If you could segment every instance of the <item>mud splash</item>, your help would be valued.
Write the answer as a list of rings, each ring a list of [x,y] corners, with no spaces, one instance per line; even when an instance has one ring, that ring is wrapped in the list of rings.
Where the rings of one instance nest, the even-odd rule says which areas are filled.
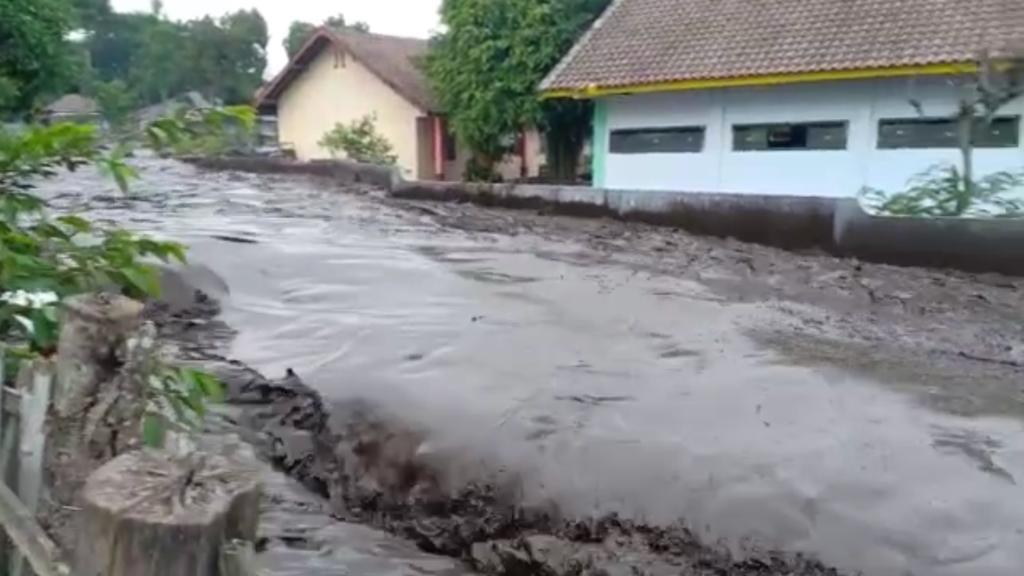
[[[180,360],[197,363],[217,374],[229,389],[229,401],[240,409],[241,424],[260,455],[327,501],[332,516],[341,521],[368,524],[406,538],[426,552],[463,559],[482,572],[499,576],[621,576],[631,575],[838,576],[838,572],[801,555],[766,551],[736,561],[727,549],[707,547],[683,524],[658,528],[611,516],[584,521],[561,518],[557,509],[522,508],[515,484],[495,473],[492,482],[473,482],[451,493],[444,483],[444,469],[431,460],[426,432],[410,429],[368,402],[356,401],[328,409],[320,395],[289,370],[284,379],[272,382],[253,369],[216,353],[234,334],[218,317],[220,310],[217,301],[201,290],[191,291],[194,302],[184,306],[189,283],[176,271],[164,275],[170,301],[150,303],[146,316],[159,326],[161,338],[173,345]],[[324,546],[308,533],[290,536],[272,529],[269,536],[294,550],[316,550]],[[272,487],[271,493],[285,493],[308,509],[318,504],[280,487]],[[569,401],[591,403],[623,400],[619,398],[572,397]],[[313,569],[300,553],[291,570]],[[280,505],[271,504],[265,516],[281,515]],[[279,566],[271,566],[274,574],[288,574]],[[277,552],[272,563],[281,563],[282,553]]]

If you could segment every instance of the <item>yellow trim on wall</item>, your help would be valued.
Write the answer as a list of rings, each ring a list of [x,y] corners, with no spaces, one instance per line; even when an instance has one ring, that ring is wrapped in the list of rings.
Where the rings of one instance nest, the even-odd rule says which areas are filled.
[[[602,88],[595,86],[579,89],[557,89],[543,92],[542,97],[546,99],[555,98],[568,98],[587,99],[607,96],[693,90],[735,87],[768,86],[800,83],[901,77],[925,75],[957,75],[977,72],[977,65],[972,63],[948,63],[927,65],[880,68],[870,68],[737,77],[729,78],[684,80]]]

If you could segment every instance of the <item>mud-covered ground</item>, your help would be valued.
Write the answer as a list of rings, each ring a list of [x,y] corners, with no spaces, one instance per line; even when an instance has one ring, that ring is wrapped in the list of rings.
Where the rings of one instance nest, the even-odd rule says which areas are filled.
[[[1018,483],[1024,476],[1024,280],[863,264],[819,254],[799,254],[610,220],[582,220],[461,205],[395,201],[374,190],[337,187],[320,180],[199,172],[177,164],[152,163],[142,171],[147,186],[131,199],[110,195],[99,181],[63,183],[54,204],[190,243],[193,263],[206,268],[191,281],[222,302],[225,326],[202,319],[185,321],[196,354],[216,349],[277,380],[275,385],[237,365],[227,374],[253,423],[267,433],[265,448],[283,467],[328,499],[335,516],[388,529],[427,550],[469,558],[483,571],[513,573],[820,574],[833,565],[850,574],[1018,575],[1024,567],[1024,504]]]
[[[576,247],[569,253],[549,256],[583,266],[619,266],[639,274],[654,274],[699,282],[717,302],[758,303],[785,314],[781,325],[751,328],[747,334],[795,362],[837,367],[868,374],[915,394],[938,409],[964,415],[997,414],[1024,417],[1024,279],[995,274],[973,274],[954,270],[899,267],[834,257],[819,251],[797,253],[726,239],[695,236],[679,230],[622,221],[554,216],[534,211],[494,209],[471,204],[389,201],[392,205],[429,215],[442,225],[474,233],[535,236],[554,243]]]

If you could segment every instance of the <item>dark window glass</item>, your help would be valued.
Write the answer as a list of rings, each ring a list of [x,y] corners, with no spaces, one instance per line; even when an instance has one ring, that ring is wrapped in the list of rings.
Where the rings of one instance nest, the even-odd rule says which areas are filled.
[[[978,147],[987,148],[1015,148],[1019,146],[1020,128],[1020,117],[998,117],[988,122],[981,120],[976,123],[973,133],[973,144]]]
[[[672,127],[663,128],[615,130],[611,132],[610,143],[610,152],[620,154],[669,153],[697,153],[703,151],[705,131],[704,127]]]
[[[737,125],[733,127],[733,149],[739,151],[790,150],[845,150],[847,142],[847,122],[817,122],[812,123],[761,124],[757,125]]]
[[[890,119],[879,121],[878,147],[882,149],[923,148],[958,148],[958,134],[956,119],[911,118],[913,119]],[[975,124],[972,137],[974,146],[984,148],[1019,147],[1020,117],[999,117],[987,122],[981,119]]]

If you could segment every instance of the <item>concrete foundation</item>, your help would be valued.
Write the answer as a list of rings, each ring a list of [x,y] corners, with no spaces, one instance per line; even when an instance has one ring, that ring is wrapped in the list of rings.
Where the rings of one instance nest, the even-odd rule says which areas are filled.
[[[600,189],[574,186],[417,181],[404,181],[394,169],[344,161],[298,162],[282,159],[250,158],[195,158],[187,161],[203,168],[239,170],[248,172],[305,174],[330,178],[340,183],[365,183],[386,188],[393,197],[420,200],[471,202],[486,206],[541,210],[554,214],[588,217],[610,217],[681,228],[693,233],[731,238],[794,250],[819,249],[838,255],[897,265],[944,267],[1024,276],[1024,219],[982,219],[960,218],[933,219],[878,217],[865,213],[856,200],[808,196],[794,196]]]

